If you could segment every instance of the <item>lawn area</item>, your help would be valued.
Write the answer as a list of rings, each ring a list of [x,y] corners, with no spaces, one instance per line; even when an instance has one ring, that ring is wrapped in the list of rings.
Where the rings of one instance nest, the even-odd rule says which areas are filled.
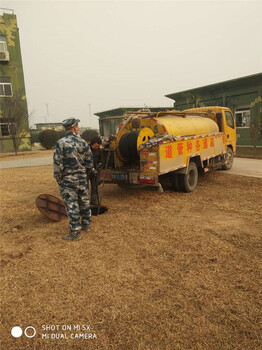
[[[161,194],[150,188],[127,190],[119,188],[115,185],[105,185],[102,201],[109,209],[107,213],[93,218],[91,233],[82,233],[82,240],[75,242],[64,242],[60,237],[68,232],[68,221],[51,222],[36,209],[35,200],[38,195],[47,193],[59,196],[58,188],[52,175],[52,166],[0,170],[1,186],[1,349],[15,350],[40,349],[145,350],[172,350],[176,349],[187,350],[255,350],[261,347],[261,332],[259,321],[261,314],[260,279],[261,269],[262,179],[232,175],[221,171],[210,172],[200,177],[197,189],[189,194],[167,191]],[[24,330],[28,325],[36,328],[36,336],[32,338],[25,337],[13,338],[10,333],[13,326],[19,326]],[[75,339],[75,334],[88,334],[89,339]],[[47,325],[57,326],[56,331],[46,330]],[[54,333],[59,339],[50,339]]]
[[[236,156],[236,157],[245,158],[262,159],[262,147],[255,147],[257,148],[251,147],[237,147]]]
[[[44,157],[52,156],[54,151],[52,150],[54,149],[49,150],[41,149],[33,149],[32,151],[20,152],[16,155],[15,153],[1,153],[0,156],[0,161],[20,160],[23,159],[37,158]]]

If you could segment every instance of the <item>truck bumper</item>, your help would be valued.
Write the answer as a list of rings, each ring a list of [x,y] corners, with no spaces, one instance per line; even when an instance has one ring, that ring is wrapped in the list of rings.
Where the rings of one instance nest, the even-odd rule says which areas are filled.
[[[126,171],[122,170],[102,169],[98,178],[102,181],[106,183],[127,184],[145,184],[153,186],[158,186],[158,174],[147,174],[136,171]]]

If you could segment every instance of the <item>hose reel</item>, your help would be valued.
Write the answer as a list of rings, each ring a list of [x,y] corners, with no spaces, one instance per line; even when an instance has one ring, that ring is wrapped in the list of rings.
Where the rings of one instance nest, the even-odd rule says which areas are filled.
[[[150,129],[146,127],[140,130],[130,131],[125,132],[124,134],[120,135],[119,142],[119,150],[118,155],[121,159],[122,161],[131,163],[136,162],[139,160],[139,154],[138,152],[140,145],[146,142],[151,139],[154,135],[154,132]]]

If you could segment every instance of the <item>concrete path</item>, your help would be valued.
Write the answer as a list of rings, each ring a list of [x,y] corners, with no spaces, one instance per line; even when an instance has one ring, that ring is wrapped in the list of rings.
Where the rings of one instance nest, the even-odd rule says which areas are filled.
[[[32,158],[26,159],[14,160],[4,161],[0,161],[0,169],[11,168],[15,168],[33,166],[38,166],[49,165],[53,164],[53,160],[52,156],[48,156],[46,157]]]
[[[251,159],[245,158],[235,158],[232,169],[228,171],[224,171],[224,173],[240,175],[247,176],[262,178],[262,160]],[[24,167],[33,166],[53,165],[53,160],[52,156],[47,156],[49,157],[45,157],[26,159],[16,160],[4,161],[0,161],[0,169]]]
[[[231,169],[224,172],[226,173],[239,175],[246,176],[262,178],[262,160],[258,159],[240,158],[234,158],[234,160],[233,165]]]

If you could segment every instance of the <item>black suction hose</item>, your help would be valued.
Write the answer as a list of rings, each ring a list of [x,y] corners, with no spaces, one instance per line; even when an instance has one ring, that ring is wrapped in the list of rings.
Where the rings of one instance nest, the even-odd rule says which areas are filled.
[[[137,139],[140,131],[131,131],[133,132],[128,132],[124,134],[121,138],[119,142],[119,148],[120,152],[124,157],[126,159],[130,162],[135,162],[139,160],[139,155],[137,149]]]

